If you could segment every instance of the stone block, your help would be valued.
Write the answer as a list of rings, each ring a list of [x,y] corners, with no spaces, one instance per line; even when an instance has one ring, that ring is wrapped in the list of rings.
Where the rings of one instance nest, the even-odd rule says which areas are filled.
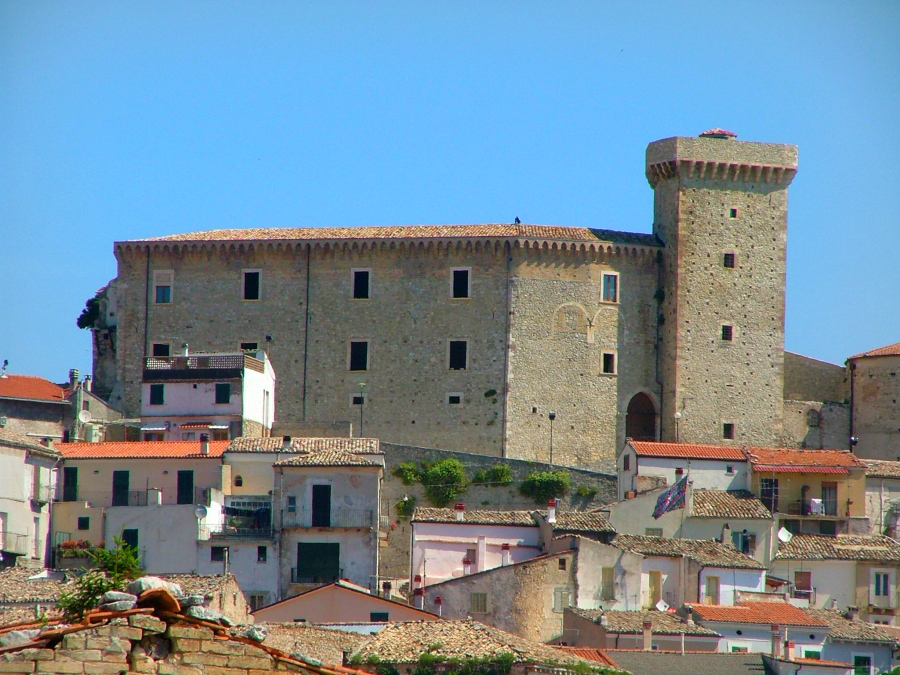
[[[127,670],[127,666],[124,666],[124,664],[105,661],[99,662],[89,662],[84,664],[84,671],[85,675],[117,675],[117,674]]]
[[[204,670],[196,666],[185,665],[167,660],[158,662],[158,675],[203,675]]]
[[[148,658],[138,658],[131,661],[130,668],[130,672],[147,673],[157,673],[157,662]]]
[[[204,668],[204,675],[247,675],[247,671],[244,669],[229,667],[208,666]]]
[[[139,641],[143,637],[143,633],[141,629],[128,626],[115,626],[111,628],[111,635],[115,637],[123,638],[135,641]]]
[[[201,626],[177,625],[170,625],[167,632],[167,636],[171,638],[212,639],[214,634],[212,630]]]
[[[212,654],[229,655],[245,655],[245,647],[242,643],[225,640],[202,641],[201,650]]]
[[[184,664],[202,665],[209,666],[225,666],[230,658],[234,658],[222,655],[207,653],[200,651],[195,652],[189,652],[183,653],[182,660]]]
[[[133,615],[128,618],[129,624],[131,626],[153,634],[166,632],[167,624],[163,621],[152,616],[146,615]]]
[[[72,633],[64,636],[61,642],[62,649],[76,650],[85,648],[87,636],[83,633]]]
[[[52,649],[25,649],[16,653],[25,659],[42,660],[50,660],[55,658],[55,651]]]
[[[194,639],[175,637],[171,637],[172,651],[177,652],[198,652],[201,647],[201,639]]]
[[[252,656],[231,656],[227,658],[227,666],[232,667],[250,669],[248,668],[263,669],[270,668],[274,659],[268,658],[256,657]]]
[[[76,650],[68,649],[62,649],[57,651],[57,658],[62,657],[84,662],[92,661],[94,662],[102,660],[102,654],[100,649],[80,649]]]
[[[84,672],[84,666],[83,662],[58,658],[54,660],[37,661],[36,673],[69,674],[80,674]]]
[[[30,659],[15,660],[10,661],[0,660],[0,673],[33,673],[35,670],[35,661]]]

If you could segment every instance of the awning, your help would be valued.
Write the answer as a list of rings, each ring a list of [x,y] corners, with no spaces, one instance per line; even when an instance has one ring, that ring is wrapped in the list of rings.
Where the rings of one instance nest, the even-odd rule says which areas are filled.
[[[206,429],[210,428],[210,423],[190,422],[179,424],[179,428],[183,430],[195,430]]]
[[[148,431],[155,432],[166,431],[169,429],[169,425],[166,423],[161,424],[150,424],[145,426],[141,426],[140,429],[142,431]]]
[[[850,473],[846,468],[834,467],[810,466],[778,466],[754,465],[752,470],[756,473],[792,473],[815,474],[837,474],[846,475]]]

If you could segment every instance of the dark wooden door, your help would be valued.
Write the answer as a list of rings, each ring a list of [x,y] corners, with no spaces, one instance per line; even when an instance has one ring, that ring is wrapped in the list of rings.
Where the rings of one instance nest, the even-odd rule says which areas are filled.
[[[312,527],[331,527],[331,485],[314,485],[312,495]]]

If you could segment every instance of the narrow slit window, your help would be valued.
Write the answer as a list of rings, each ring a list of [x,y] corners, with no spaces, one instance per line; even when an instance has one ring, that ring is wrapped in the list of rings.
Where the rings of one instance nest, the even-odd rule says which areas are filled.
[[[723,423],[723,439],[735,439],[735,425],[732,423]]]
[[[243,271],[243,300],[260,300],[260,271],[249,270],[251,271]]]
[[[723,267],[732,269],[735,268],[735,253],[725,253],[723,259]]]
[[[616,353],[606,352],[602,356],[602,372],[605,374],[616,374]]]
[[[370,270],[353,270],[353,299],[370,299]]]
[[[349,371],[368,371],[369,362],[369,345],[367,341],[354,341],[350,343],[350,358]]]
[[[453,277],[452,298],[470,298],[470,273],[468,269],[456,269],[452,271]]]
[[[610,302],[614,303],[618,302],[618,274],[603,274],[602,293],[602,298],[604,302]]]
[[[724,341],[733,341],[733,326],[729,325],[722,325],[721,330],[721,339]]]

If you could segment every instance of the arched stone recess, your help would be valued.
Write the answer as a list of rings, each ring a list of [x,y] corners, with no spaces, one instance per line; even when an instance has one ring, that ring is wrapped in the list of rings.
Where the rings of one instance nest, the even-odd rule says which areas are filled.
[[[656,396],[645,390],[640,390],[631,396],[626,407],[625,422],[625,438],[630,438],[637,441],[656,441],[658,437],[659,417],[658,413],[660,406]]]

